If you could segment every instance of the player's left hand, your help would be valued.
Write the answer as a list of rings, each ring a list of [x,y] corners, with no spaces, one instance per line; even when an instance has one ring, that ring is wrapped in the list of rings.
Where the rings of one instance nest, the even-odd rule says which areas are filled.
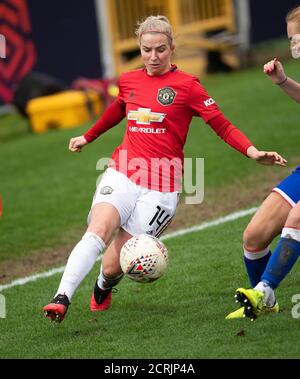
[[[247,156],[261,164],[266,165],[277,165],[285,167],[287,163],[287,160],[285,159],[280,155],[276,152],[271,152],[261,151],[257,150],[254,146],[250,146],[247,150]]]
[[[280,155],[276,152],[270,152],[262,151],[258,151],[256,155],[252,158],[257,161],[257,163],[264,165],[277,165],[285,167],[287,163],[287,160],[285,159]]]

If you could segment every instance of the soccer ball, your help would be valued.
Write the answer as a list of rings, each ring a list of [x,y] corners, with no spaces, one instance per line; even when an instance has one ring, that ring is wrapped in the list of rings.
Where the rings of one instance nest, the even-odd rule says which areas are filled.
[[[135,236],[128,240],[123,246],[120,253],[120,264],[123,271],[126,276],[131,279],[138,282],[145,283],[153,282],[162,276],[166,272],[168,264],[168,251],[165,245],[155,237],[147,234],[140,234],[142,235]]]

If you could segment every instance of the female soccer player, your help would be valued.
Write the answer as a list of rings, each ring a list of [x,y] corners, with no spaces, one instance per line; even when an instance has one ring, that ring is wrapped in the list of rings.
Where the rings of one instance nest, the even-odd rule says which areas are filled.
[[[242,307],[228,315],[227,319],[239,318],[247,316],[254,320],[258,315],[279,312],[279,306],[275,297],[274,291],[290,271],[295,263],[300,253],[300,165],[290,175],[275,187],[257,211],[244,231],[244,260],[251,285],[254,289],[240,288],[236,290],[236,301],[240,302]],[[282,64],[275,58],[264,65],[264,73],[289,96],[300,104],[300,84],[287,76],[284,71]],[[300,58],[300,5],[290,11],[286,17],[287,33],[293,58]],[[269,245],[272,241],[281,231],[281,238],[271,256]]]
[[[100,273],[95,285],[90,304],[91,311],[104,311],[110,306],[113,287],[119,283],[123,275],[119,262],[120,249],[126,241],[134,235],[145,233],[157,236],[167,227],[175,213],[183,164],[183,149],[192,116],[200,116],[228,144],[246,156],[262,164],[274,164],[284,166],[287,162],[276,152],[258,151],[241,131],[231,124],[223,115],[214,101],[207,93],[196,77],[178,70],[170,61],[174,49],[173,32],[168,20],[165,16],[150,16],[138,26],[137,35],[144,68],[122,74],[119,80],[119,95],[115,102],[108,107],[100,119],[84,135],[70,139],[69,149],[73,152],[79,152],[86,145],[117,124],[126,116],[127,126],[122,144],[114,151],[109,167],[97,187],[91,208],[90,221],[86,232],[71,253],[58,289],[52,302],[44,307],[45,315],[52,320],[62,321],[76,289],[92,268],[99,254],[104,252]]]

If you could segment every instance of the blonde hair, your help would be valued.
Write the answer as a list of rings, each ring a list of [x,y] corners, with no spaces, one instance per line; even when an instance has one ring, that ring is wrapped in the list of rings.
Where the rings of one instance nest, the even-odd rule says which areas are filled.
[[[289,11],[286,16],[286,23],[291,22],[296,22],[300,24],[300,6],[297,6]]]
[[[144,21],[138,23],[138,26],[135,32],[136,35],[139,41],[140,42],[142,35],[146,33],[161,33],[166,35],[168,39],[170,46],[174,45],[173,39],[174,40],[173,30],[171,25],[167,17],[162,15],[158,15],[156,16],[151,16],[147,17]]]

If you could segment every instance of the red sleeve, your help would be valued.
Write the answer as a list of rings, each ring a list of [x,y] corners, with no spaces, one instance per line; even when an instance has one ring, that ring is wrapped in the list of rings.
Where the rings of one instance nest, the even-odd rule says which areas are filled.
[[[126,105],[119,96],[105,111],[99,120],[84,134],[84,138],[90,143],[106,131],[118,124],[126,115]]]
[[[222,138],[224,141],[235,149],[239,151],[247,157],[247,149],[253,145],[247,137],[237,128],[233,125],[225,118],[220,111],[219,114],[208,122],[210,126],[220,138]]]
[[[215,101],[211,98],[205,89],[200,83],[198,79],[194,77],[191,83],[191,86],[188,93],[188,102],[194,116],[199,116],[207,123],[211,119],[220,113],[218,106]]]

